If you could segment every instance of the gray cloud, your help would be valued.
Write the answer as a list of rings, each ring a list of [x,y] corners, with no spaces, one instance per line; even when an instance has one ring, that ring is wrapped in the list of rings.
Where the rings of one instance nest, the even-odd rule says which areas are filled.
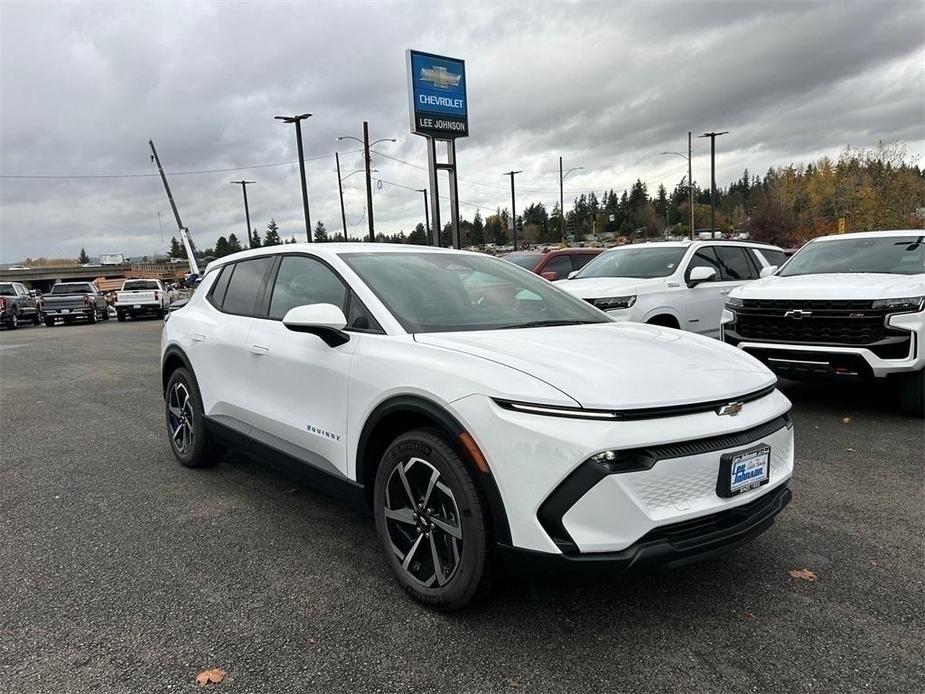
[[[467,59],[472,137],[459,142],[460,198],[490,210],[510,203],[502,171],[518,167],[519,203],[556,201],[558,156],[586,168],[568,178],[568,191],[627,187],[636,178],[673,186],[685,172],[684,162],[657,153],[685,148],[687,130],[727,129],[733,132],[718,141],[717,176],[722,184],[742,173],[838,153],[844,145],[871,145],[878,140],[904,139],[913,155],[925,152],[925,11],[919,2],[736,3],[280,4],[196,4],[2,4],[0,16],[0,174],[76,174],[151,173],[146,141],[155,138],[185,221],[201,246],[244,228],[240,189],[227,183],[243,176],[258,181],[249,191],[252,222],[262,228],[273,215],[286,235],[303,235],[297,165],[181,177],[180,172],[294,160],[293,128],[272,120],[275,114],[309,111],[315,114],[304,126],[308,157],[354,149],[334,137],[360,134],[362,120],[369,120],[373,137],[401,137],[376,149],[420,167],[426,163],[423,140],[409,135],[403,49],[410,46]],[[175,232],[167,201],[156,178],[56,181],[0,179],[0,259],[17,260],[27,255],[75,255],[82,245],[90,252],[153,253]],[[410,230],[423,214],[420,195],[385,183],[374,195],[378,231]],[[335,231],[341,226],[333,156],[309,162],[312,215]],[[374,161],[382,179],[419,189],[427,182],[423,170],[378,155]],[[344,183],[348,222],[357,236],[365,229],[363,177],[357,174]],[[709,174],[708,149],[695,141],[695,178],[706,183]],[[346,172],[362,165],[358,153],[344,153],[341,162]]]

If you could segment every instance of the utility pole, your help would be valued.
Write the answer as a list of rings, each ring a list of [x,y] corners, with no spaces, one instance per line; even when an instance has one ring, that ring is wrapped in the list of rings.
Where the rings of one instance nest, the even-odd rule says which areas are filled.
[[[353,140],[363,145],[365,168],[367,200],[369,242],[375,242],[373,207],[371,177],[371,164],[370,147],[383,141],[397,142],[396,138],[381,138],[371,143],[369,141],[369,136],[368,121],[363,121],[363,140],[352,136],[341,136],[336,138],[337,142],[348,139]]]
[[[247,231],[246,237],[247,239],[247,243],[246,247],[250,248],[252,243],[251,234],[251,228],[249,214],[248,200],[246,190],[246,185],[256,183],[253,181],[240,180],[242,181],[233,181],[229,183],[241,185],[243,194]]]
[[[427,189],[418,189],[417,193],[418,192],[423,193],[424,199],[425,223],[425,232],[427,241],[426,245],[430,245],[430,224],[429,217],[428,198]]]
[[[342,220],[344,240],[345,242],[347,239],[347,229],[343,193],[340,164],[339,159],[339,153],[335,152],[336,165],[338,182],[340,204]]]
[[[715,182],[715,138],[728,133],[730,131],[724,131],[720,132],[711,132],[705,133],[699,136],[700,138],[709,137],[711,142],[711,190],[710,194],[711,208],[711,238],[715,237],[715,193],[716,189]]]
[[[520,170],[514,171],[512,170],[501,175],[510,176],[511,184],[512,214],[511,221],[512,219],[512,230],[513,250],[516,251],[517,249],[516,209],[515,194],[514,176],[523,172]]]
[[[312,243],[311,225],[309,209],[307,183],[301,129],[301,121],[313,116],[309,113],[291,116],[275,116],[275,118],[286,123],[294,123],[295,125],[298,154],[299,158],[303,205],[303,209],[306,231],[307,242]]]
[[[689,232],[690,240],[693,241],[694,237],[694,214],[693,191],[692,168],[692,134],[689,130],[688,137],[688,179],[689,207],[690,225]]]

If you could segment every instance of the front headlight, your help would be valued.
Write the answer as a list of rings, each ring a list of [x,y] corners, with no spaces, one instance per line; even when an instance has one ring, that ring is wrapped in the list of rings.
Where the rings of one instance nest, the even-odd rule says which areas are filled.
[[[608,297],[598,298],[593,300],[593,305],[601,310],[606,311],[631,308],[636,302],[636,295],[627,295],[629,296]]]
[[[741,298],[733,297],[727,297],[725,301],[725,308],[731,310],[735,310],[743,307],[744,302]]]
[[[875,309],[885,309],[896,312],[912,312],[921,311],[925,305],[925,296],[919,296],[915,297],[906,297],[900,298],[875,300],[871,306]]]

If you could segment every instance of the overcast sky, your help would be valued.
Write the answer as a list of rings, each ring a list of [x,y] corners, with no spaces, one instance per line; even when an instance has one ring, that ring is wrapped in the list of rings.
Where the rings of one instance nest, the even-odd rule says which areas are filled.
[[[904,140],[912,157],[925,153],[925,5],[921,2],[471,3],[139,3],[0,3],[0,175],[0,259],[9,262],[29,256],[75,256],[83,246],[91,256],[112,251],[138,255],[163,251],[177,228],[157,178],[17,179],[9,176],[153,174],[146,141],[153,137],[184,221],[200,247],[211,246],[219,235],[245,234],[239,178],[257,181],[249,189],[251,223],[263,232],[270,217],[276,217],[283,235],[304,239],[298,167],[290,163],[231,172],[179,175],[183,172],[292,162],[296,157],[293,127],[273,120],[274,114],[314,113],[304,126],[312,218],[337,232],[341,227],[333,154],[339,147],[344,175],[363,165],[352,144],[334,142],[337,135],[361,136],[363,119],[369,120],[372,138],[397,137],[375,149],[405,162],[373,156],[383,184],[373,192],[377,232],[409,231],[423,216],[423,197],[391,183],[422,189],[426,184],[424,139],[410,134],[404,50],[411,48],[463,58],[467,65],[470,137],[458,142],[461,213],[470,219],[478,205],[485,214],[511,203],[505,171],[518,168],[518,210],[531,201],[556,202],[558,157],[583,168],[566,180],[566,207],[579,191],[625,188],[641,177],[653,193],[662,181],[670,190],[686,172],[686,162],[659,152],[686,149],[687,131],[730,130],[716,142],[718,186],[738,177],[744,168],[762,175],[768,167],[837,155],[845,145],[870,146],[881,140]],[[363,175],[345,181],[347,220],[352,236],[366,230]],[[694,179],[709,186],[709,141],[694,139]]]

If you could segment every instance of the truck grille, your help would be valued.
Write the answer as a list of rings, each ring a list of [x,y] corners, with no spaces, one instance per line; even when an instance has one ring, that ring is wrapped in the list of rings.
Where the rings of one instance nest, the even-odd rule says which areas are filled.
[[[735,332],[743,339],[782,342],[802,342],[818,344],[864,345],[880,341],[886,337],[885,310],[872,309],[872,301],[841,300],[792,301],[784,300],[764,300],[746,299],[742,307],[736,310]]]

